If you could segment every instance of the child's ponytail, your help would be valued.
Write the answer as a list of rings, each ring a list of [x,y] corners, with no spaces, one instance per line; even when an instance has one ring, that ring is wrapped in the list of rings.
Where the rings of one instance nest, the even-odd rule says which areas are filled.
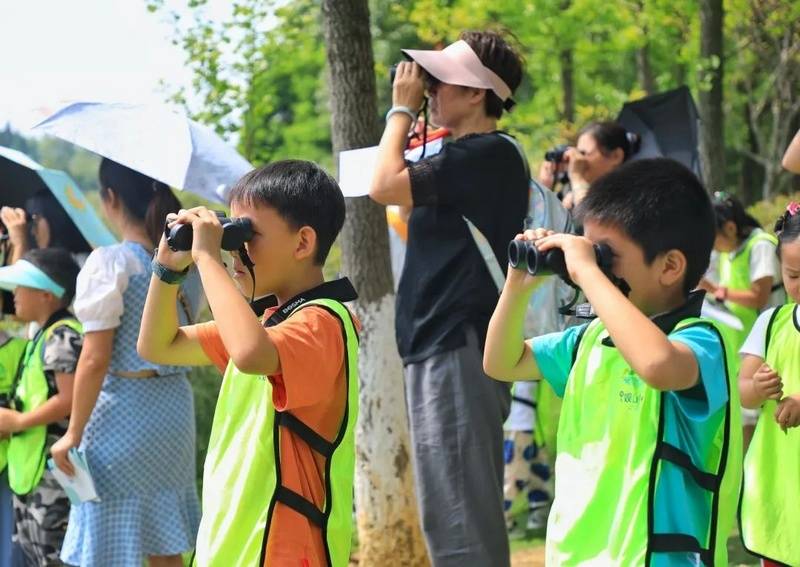
[[[157,246],[161,238],[164,228],[166,217],[169,213],[177,213],[181,207],[180,203],[167,185],[158,181],[153,181],[153,196],[148,205],[145,215],[145,227],[148,235],[155,246]]]
[[[739,200],[724,191],[719,191],[714,193],[714,198],[713,202],[716,221],[717,231],[721,231],[726,222],[731,221],[735,224],[737,231],[737,238],[741,241],[745,240],[755,228],[761,228],[760,224],[754,217],[747,213]]]

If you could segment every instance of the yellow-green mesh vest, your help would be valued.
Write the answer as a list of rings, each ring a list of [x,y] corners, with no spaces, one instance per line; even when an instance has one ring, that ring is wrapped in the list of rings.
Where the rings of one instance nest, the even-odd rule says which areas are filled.
[[[348,309],[338,301],[322,299],[305,302],[299,308],[315,305],[326,309],[341,322],[345,349],[347,400],[343,422],[336,438],[331,444],[287,412],[276,412],[272,403],[272,386],[264,377],[244,374],[228,363],[218,399],[204,470],[203,515],[197,541],[197,564],[204,567],[262,566],[272,514],[276,501],[291,507],[321,527],[329,566],[346,567],[349,562],[352,532],[353,483],[355,464],[354,432],[358,411],[358,335]],[[281,485],[278,446],[279,427],[287,427],[302,438],[317,452],[327,457],[325,506],[323,510]]]
[[[0,396],[3,400],[2,407],[10,407],[10,401],[12,387],[26,349],[27,341],[23,339],[6,337],[2,345],[0,345]],[[7,460],[8,440],[4,439],[0,441],[0,473],[6,468]]]
[[[774,419],[777,401],[769,400],[764,403],[744,464],[744,479],[740,515],[740,531],[745,547],[754,554],[788,565],[800,565],[800,428],[792,428],[784,432]],[[776,309],[769,322],[766,341],[766,363],[778,372],[783,382],[784,395],[797,395],[800,391],[800,332],[795,324],[795,313],[798,308],[797,304],[789,304]]]
[[[616,348],[609,344],[607,330],[598,318],[588,326],[576,347],[573,366],[567,380],[558,432],[555,478],[556,496],[548,521],[546,553],[548,566],[588,564],[595,565],[664,565],[669,553],[698,554],[705,566],[727,564],[726,540],[735,521],[735,509],[741,482],[741,439],[738,394],[734,374],[730,374],[732,354],[723,341],[727,362],[729,402],[720,416],[711,449],[706,456],[706,462],[698,462],[665,439],[666,422],[664,396],[668,395],[649,386],[635,374]],[[698,526],[682,518],[670,518],[671,532],[657,531],[657,506],[665,500],[664,487],[660,482],[666,467],[680,467],[670,472],[680,474],[683,484],[700,496],[695,504],[703,509],[707,521]],[[688,317],[678,323],[675,330],[703,324],[719,332],[712,322]]]
[[[27,346],[18,380],[14,387],[13,405],[16,411],[27,413],[44,404],[54,393],[49,389],[43,366],[43,347],[57,327],[67,326],[81,334],[82,328],[78,320],[66,318],[57,321],[40,331],[33,341],[29,342]],[[46,455],[47,425],[40,425],[11,435],[8,450],[8,463],[9,485],[16,494],[23,495],[32,491],[38,484],[44,471]]]
[[[774,236],[758,228],[753,231],[739,251],[735,253],[722,252],[719,256],[719,284],[731,290],[743,291],[751,289],[752,283],[750,277],[750,260],[752,249],[758,242],[767,241],[777,246],[777,240]],[[746,307],[728,300],[724,305],[742,322],[743,330],[733,332],[738,338],[737,350],[743,344],[758,316],[759,310],[752,308]]]

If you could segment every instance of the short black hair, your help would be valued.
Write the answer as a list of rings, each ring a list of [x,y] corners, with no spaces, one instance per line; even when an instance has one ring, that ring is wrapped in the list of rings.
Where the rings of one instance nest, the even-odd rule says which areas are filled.
[[[278,213],[293,229],[298,230],[305,225],[313,228],[317,236],[317,248],[314,259],[316,264],[323,265],[335,240],[344,224],[345,216],[345,201],[338,184],[326,171],[313,162],[301,160],[281,160],[255,169],[242,177],[231,190],[229,197],[230,203],[240,202],[252,206],[268,206],[274,208]]]
[[[524,59],[512,45],[516,40],[510,32],[501,33],[493,31],[465,31],[460,34],[460,39],[466,42],[478,56],[482,63],[500,77],[513,93],[520,85],[524,72]],[[510,110],[510,106],[505,103],[491,90],[486,91],[485,108],[487,116],[501,118],[504,108]]]
[[[64,307],[69,306],[75,295],[77,275],[81,269],[69,251],[63,248],[45,248],[29,250],[22,258],[38,268],[66,291],[60,299]]]
[[[673,249],[681,250],[688,264],[682,290],[687,294],[696,287],[708,267],[715,236],[714,213],[709,196],[696,176],[682,164],[668,158],[653,158],[627,162],[594,182],[578,208],[579,218],[616,226],[642,247],[648,266],[659,255]]]
[[[71,252],[78,254],[91,252],[92,248],[80,231],[75,223],[68,215],[63,207],[49,190],[43,189],[31,196],[25,203],[25,209],[30,217],[37,216],[44,218],[49,226],[50,240],[47,247],[65,248]]]

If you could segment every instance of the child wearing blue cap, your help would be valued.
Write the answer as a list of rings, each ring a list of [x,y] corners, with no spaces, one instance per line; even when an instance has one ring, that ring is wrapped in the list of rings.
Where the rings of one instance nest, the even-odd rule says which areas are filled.
[[[10,436],[8,447],[8,469],[9,483],[14,494],[14,509],[15,523],[13,541],[19,545],[28,563],[39,565],[60,564],[59,555],[66,529],[70,505],[65,493],[45,466],[46,456],[50,446],[65,432],[71,408],[73,381],[82,342],[82,331],[79,323],[68,309],[75,292],[75,285],[79,267],[67,250],[51,248],[30,251],[13,265],[0,268],[0,289],[13,291],[17,318],[25,322],[37,322],[41,328],[27,345],[12,383],[9,408],[0,408],[0,435]]]

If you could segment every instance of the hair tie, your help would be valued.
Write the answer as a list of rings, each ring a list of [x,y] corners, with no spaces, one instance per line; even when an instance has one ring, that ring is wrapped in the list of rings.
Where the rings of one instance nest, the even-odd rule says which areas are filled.
[[[789,202],[786,208],[786,213],[791,217],[795,216],[799,211],[800,213],[800,203],[792,201],[793,202]]]

